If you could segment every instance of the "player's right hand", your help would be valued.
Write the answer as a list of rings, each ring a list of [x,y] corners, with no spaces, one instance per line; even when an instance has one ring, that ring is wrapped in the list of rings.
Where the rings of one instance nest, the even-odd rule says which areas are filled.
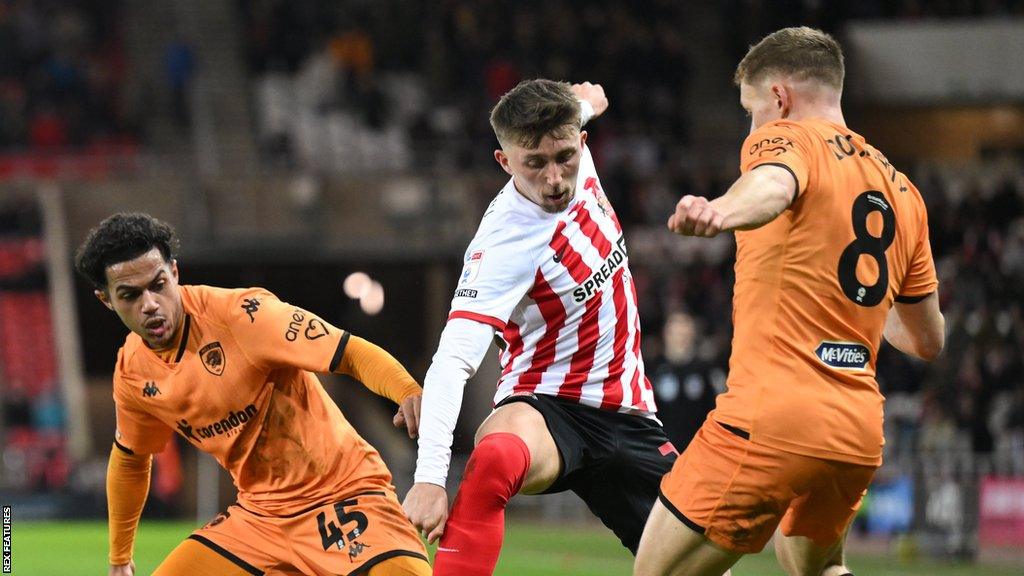
[[[577,84],[572,84],[571,89],[575,96],[590,103],[594,110],[594,118],[599,116],[608,108],[609,104],[603,88],[600,84],[593,84],[589,82],[585,82]]]
[[[713,237],[722,231],[724,216],[715,206],[705,198],[699,196],[685,195],[677,204],[675,211],[669,218],[667,224],[669,229],[678,234],[686,236],[694,236]]]
[[[403,502],[403,508],[407,517],[419,532],[425,535],[428,542],[432,544],[440,538],[443,533],[448,514],[448,502],[447,493],[444,487],[429,483],[415,483],[406,496]]]
[[[108,576],[134,576],[135,568],[134,562],[130,561],[128,564],[118,565],[111,565],[108,572]]]

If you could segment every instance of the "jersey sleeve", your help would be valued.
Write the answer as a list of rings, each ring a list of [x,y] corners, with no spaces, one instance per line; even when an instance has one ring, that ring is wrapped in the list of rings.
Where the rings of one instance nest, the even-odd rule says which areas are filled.
[[[493,326],[496,330],[503,330],[514,309],[534,283],[535,268],[532,248],[527,243],[499,232],[476,237],[465,254],[464,265],[451,305],[449,320],[460,318],[472,320]]]
[[[272,293],[264,289],[254,288],[245,290],[233,291],[223,303],[227,308],[224,313],[233,335],[243,353],[255,365],[270,369],[291,367],[316,372],[332,372],[341,361],[348,338],[347,333],[308,311],[280,300]]]
[[[923,202],[918,195],[918,205],[917,240],[909,264],[908,271],[896,300],[900,302],[911,303],[918,299],[929,295],[937,289],[938,283],[929,237],[927,215]]]
[[[797,181],[793,199],[798,197],[807,189],[811,162],[811,150],[801,129],[794,124],[773,122],[765,125],[751,133],[744,142],[740,158],[741,173],[745,173],[759,166],[772,165],[787,169]]]
[[[172,429],[159,419],[134,405],[131,398],[130,389],[120,372],[115,370],[113,389],[116,423],[115,442],[122,450],[139,455],[157,453],[161,452],[173,433]]]

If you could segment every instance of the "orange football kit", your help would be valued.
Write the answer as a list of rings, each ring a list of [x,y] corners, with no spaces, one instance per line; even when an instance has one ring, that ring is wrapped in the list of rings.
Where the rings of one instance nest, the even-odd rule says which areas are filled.
[[[797,182],[791,206],[770,223],[752,231],[737,231],[736,281],[733,304],[734,336],[727,387],[694,441],[663,480],[661,501],[685,523],[726,549],[741,552],[759,552],[781,521],[783,534],[807,536],[823,547],[835,543],[851,520],[883,455],[883,399],[875,379],[875,363],[885,321],[894,301],[917,302],[937,290],[937,281],[929,242],[925,205],[916,187],[861,136],[840,125],[821,120],[777,121],[766,124],[747,137],[740,156],[743,173],[767,164],[789,169]]]
[[[364,574],[386,560],[406,557],[419,563],[429,573],[423,543],[403,512],[391,484],[391,475],[376,450],[357,434],[325,391],[313,372],[337,372],[353,375],[373,390],[399,403],[422,390],[391,356],[376,346],[336,328],[310,312],[288,304],[263,289],[228,290],[203,286],[180,286],[185,316],[178,346],[157,354],[132,332],[118,355],[114,378],[117,430],[111,470],[123,470],[120,460],[129,454],[144,455],[161,451],[175,432],[199,449],[213,456],[231,475],[238,490],[237,502],[189,537],[189,547],[199,543],[226,558],[247,573]],[[111,516],[111,563],[120,564],[130,560],[135,522]],[[161,566],[157,574],[177,573],[168,566]],[[120,485],[139,485],[127,480]]]

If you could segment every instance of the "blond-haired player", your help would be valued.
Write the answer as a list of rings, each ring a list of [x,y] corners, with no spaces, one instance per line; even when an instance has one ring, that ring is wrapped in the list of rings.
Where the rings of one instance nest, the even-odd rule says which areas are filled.
[[[781,523],[782,535],[775,541],[779,561],[789,574],[816,576],[836,557],[844,533],[882,459],[882,397],[875,379],[875,358],[882,338],[903,352],[928,360],[943,348],[944,321],[938,306],[937,283],[929,242],[925,207],[918,189],[875,148],[845,124],[840,104],[844,73],[843,56],[837,41],[820,31],[804,27],[779,30],[752,47],[735,72],[743,106],[752,117],[751,132],[741,151],[741,177],[717,200],[685,195],[668,221],[668,228],[681,235],[709,236],[736,229],[737,250],[733,345],[727,387],[701,429],[665,479],[640,542],[635,575],[718,575],[745,554],[760,551]]]

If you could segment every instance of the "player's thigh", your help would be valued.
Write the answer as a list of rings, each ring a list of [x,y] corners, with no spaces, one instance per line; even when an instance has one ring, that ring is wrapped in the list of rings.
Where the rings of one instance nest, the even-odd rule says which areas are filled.
[[[432,570],[428,562],[424,559],[405,556],[400,556],[387,559],[377,564],[369,569],[366,576],[431,576]]]
[[[615,533],[625,547],[635,555],[645,525],[653,505],[657,499],[662,478],[670,471],[677,456],[675,449],[660,426],[652,420],[637,416],[610,413],[606,415],[608,421],[606,429],[611,442],[618,448],[588,473],[576,475],[570,484],[571,488],[603,523]]]
[[[661,484],[661,499],[681,519],[721,548],[742,553],[757,553],[769,541],[790,503],[797,495],[796,485],[802,477],[812,472],[799,467],[807,458],[776,450],[756,443],[712,420],[707,420]]]
[[[687,525],[659,501],[654,503],[641,539],[634,568],[634,576],[669,576],[676,575],[699,576],[722,576],[743,554],[725,550],[716,546],[701,534]]]
[[[539,493],[551,486],[558,478],[561,468],[561,456],[542,413],[526,402],[513,402],[498,407],[479,427],[476,436],[476,442],[490,434],[501,432],[515,434],[525,443],[530,452],[530,467],[520,492],[527,494]]]
[[[250,576],[253,572],[245,568],[204,544],[192,539],[186,539],[169,554],[154,572],[154,576]]]
[[[268,519],[257,517],[236,505],[232,505],[210,522],[192,533],[187,539],[250,574],[265,572],[269,574],[300,574],[290,562],[291,554],[286,541],[281,532]],[[183,556],[175,559],[168,566],[175,569],[165,573],[157,571],[161,576],[175,574],[193,574],[187,570],[181,571],[177,568],[189,559],[183,551]],[[190,544],[184,551],[193,551],[198,549]],[[204,550],[204,557],[210,556]]]
[[[409,557],[426,562],[427,552],[415,529],[406,517],[394,493],[389,490],[379,490],[351,496],[341,501],[321,506],[297,516],[280,520],[280,527],[296,560],[312,574],[362,574],[380,563],[396,558]]]
[[[814,484],[804,493],[792,501],[781,523],[782,533],[786,536],[804,537],[816,546],[796,546],[794,552],[806,550],[808,555],[822,551],[830,550],[834,553],[835,544],[841,543],[844,534],[860,506],[869,485],[877,468],[838,462],[826,462],[824,468],[814,480]]]

